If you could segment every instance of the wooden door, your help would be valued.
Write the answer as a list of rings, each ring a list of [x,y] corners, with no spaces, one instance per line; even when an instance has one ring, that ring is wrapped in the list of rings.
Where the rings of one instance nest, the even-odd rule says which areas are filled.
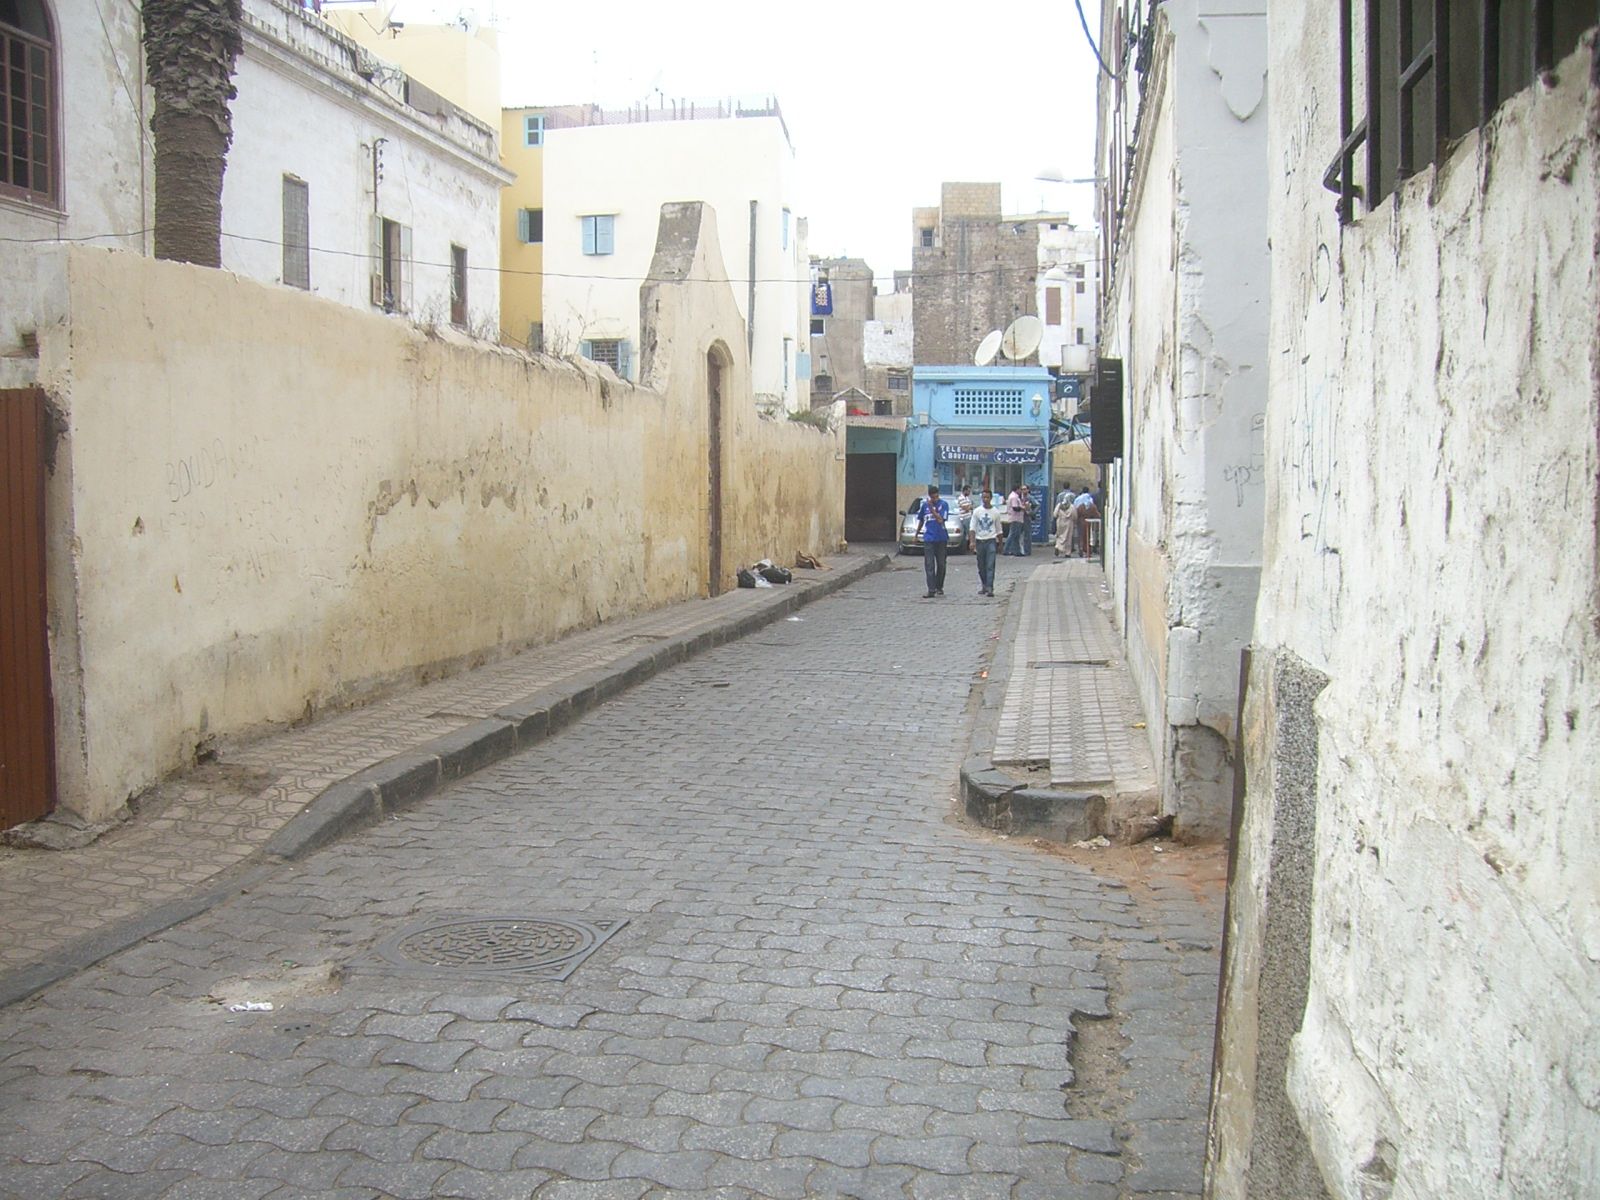
[[[0,828],[8,828],[42,816],[54,806],[53,706],[49,671],[45,577],[44,460],[46,423],[43,393],[36,389],[0,390]]]

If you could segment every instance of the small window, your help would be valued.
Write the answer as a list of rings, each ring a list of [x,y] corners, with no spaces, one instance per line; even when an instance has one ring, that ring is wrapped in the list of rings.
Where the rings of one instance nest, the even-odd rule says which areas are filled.
[[[833,390],[833,381],[831,375],[825,373],[817,375],[813,381],[813,390],[819,393],[826,394],[831,394]]]
[[[890,370],[887,377],[887,383],[889,391],[903,392],[908,391],[910,382],[909,375],[906,371]]]
[[[519,210],[518,231],[519,241],[525,244],[541,244],[543,240],[543,209],[524,209]]]
[[[783,366],[782,381],[786,391],[790,381],[790,363],[792,351],[793,339],[786,337],[783,340]]]
[[[376,215],[372,219],[372,233],[371,252],[373,267],[371,303],[389,312],[409,312],[413,308],[413,281],[412,228]]]
[[[467,323],[468,305],[467,292],[468,270],[468,257],[466,248],[458,245],[451,245],[451,283],[450,298],[451,312],[450,319],[452,324],[458,327],[464,327]]]
[[[781,241],[782,249],[788,250],[790,245],[791,217],[791,211],[787,208],[783,208],[781,216]]]
[[[1075,284],[1075,292],[1080,295],[1085,293],[1086,287],[1084,280],[1079,279]]]
[[[1045,323],[1050,326],[1057,326],[1061,325],[1062,297],[1061,287],[1047,287],[1045,293],[1046,307]]]
[[[609,366],[620,378],[631,379],[631,344],[624,339],[589,339],[582,342],[580,346],[580,354],[592,361]]]
[[[305,290],[310,289],[308,183],[286,174],[282,181],[282,282],[287,285]]]
[[[811,336],[824,336],[826,329],[826,318],[822,317],[812,317],[810,320],[810,332]]]
[[[610,255],[614,253],[614,215],[594,215],[582,217],[583,254],[590,256]]]
[[[531,148],[542,147],[545,131],[545,117],[541,115],[526,115],[524,119],[524,145]]]
[[[1075,328],[1076,344],[1081,345],[1087,344],[1086,330],[1082,327]]]
[[[934,230],[931,228],[923,228],[920,232],[920,245],[924,248],[932,248],[934,245]]]
[[[30,201],[53,203],[58,200],[59,115],[56,72],[56,47],[48,12],[41,0],[8,0],[0,5],[0,191]]]

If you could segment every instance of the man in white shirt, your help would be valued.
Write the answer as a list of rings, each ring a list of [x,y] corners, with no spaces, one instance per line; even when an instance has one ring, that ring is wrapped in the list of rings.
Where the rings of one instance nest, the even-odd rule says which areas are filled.
[[[968,532],[969,550],[974,554],[980,581],[979,595],[993,596],[997,543],[1002,508],[996,503],[989,487],[982,489],[980,502],[972,511]]]

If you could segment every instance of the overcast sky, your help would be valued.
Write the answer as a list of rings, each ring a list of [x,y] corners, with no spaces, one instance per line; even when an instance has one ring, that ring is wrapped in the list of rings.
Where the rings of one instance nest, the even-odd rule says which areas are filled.
[[[604,4],[549,4],[523,0],[396,0],[395,19],[444,22],[466,13],[500,30],[504,105],[594,102],[619,108],[656,96],[689,99],[777,97],[796,149],[798,178],[795,212],[809,219],[809,248],[814,255],[864,257],[881,279],[911,264],[911,209],[938,203],[940,181],[999,181],[1007,214],[1065,209],[1081,227],[1094,222],[1092,186],[1039,182],[1034,176],[1051,169],[1071,179],[1093,174],[1095,64],[1071,0],[997,0],[984,23],[952,24],[952,6],[891,0],[815,0],[803,5],[769,6],[744,0],[614,1]],[[1091,30],[1098,28],[1099,0],[1083,0]]]

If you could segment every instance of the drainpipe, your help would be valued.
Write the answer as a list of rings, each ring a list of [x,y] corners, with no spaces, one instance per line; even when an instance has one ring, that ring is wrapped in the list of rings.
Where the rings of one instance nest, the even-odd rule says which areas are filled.
[[[758,214],[758,201],[752,199],[749,203],[750,218],[749,224],[748,282],[747,301],[747,355],[751,363],[753,374],[753,354],[756,311],[757,218]]]

